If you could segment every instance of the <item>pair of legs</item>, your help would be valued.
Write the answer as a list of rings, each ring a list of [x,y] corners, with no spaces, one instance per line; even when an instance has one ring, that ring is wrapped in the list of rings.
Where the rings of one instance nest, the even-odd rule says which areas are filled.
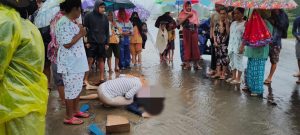
[[[292,76],[297,77],[298,77],[298,81],[297,79],[296,83],[300,84],[300,41],[298,40],[297,39],[295,47],[297,60],[298,65],[298,69],[299,69],[298,73],[297,73]]]
[[[115,72],[119,72],[119,58],[116,58],[115,56]],[[109,72],[111,73],[113,71],[112,68],[111,57],[109,58],[107,58],[108,68],[109,66]]]
[[[194,68],[197,69],[201,69],[201,66],[200,66],[198,61],[200,60],[200,53],[198,45],[198,34],[197,29],[193,30],[185,29],[184,27],[183,32],[183,44],[184,56],[185,64],[184,69],[186,69],[190,68],[190,63],[188,61],[192,60],[194,63]]]
[[[85,117],[85,118],[89,116],[87,113],[80,112],[79,109],[79,95],[82,89],[82,82],[84,78],[84,73],[69,73],[67,74],[62,74],[63,79],[65,86],[65,92],[66,110],[66,114],[65,118],[64,123],[69,124],[82,124],[83,122],[83,121],[75,117]]]
[[[51,67],[53,76],[54,82],[58,89],[58,93],[61,100],[61,102],[64,106],[65,104],[65,100],[64,89],[64,85],[62,77],[62,74],[58,73],[57,72],[57,65],[55,63],[51,63]]]
[[[168,52],[169,58],[172,62],[173,61],[174,53],[174,49],[169,50],[169,54]]]
[[[226,75],[227,67],[227,66],[222,65],[224,66],[218,65],[217,64],[216,70],[216,74],[213,75],[212,78],[217,78],[218,77],[223,80],[224,79],[226,78],[225,73]]]
[[[242,71],[240,71],[236,69],[232,70],[232,75],[231,82],[234,83],[234,82],[239,83],[241,82],[241,79]]]
[[[269,54],[271,65],[270,72],[267,78],[264,82],[266,84],[270,84],[272,82],[272,78],[275,72],[277,67],[277,63],[279,62],[279,56],[281,48],[280,46],[272,45],[270,45],[270,49]]]
[[[115,57],[115,72],[119,72],[119,63],[120,53],[120,49],[119,44],[109,44],[109,47],[107,51],[107,58],[108,56],[107,61],[109,69],[110,74],[111,73],[113,72],[112,67],[111,61],[112,55],[113,53]]]
[[[211,59],[210,72],[208,74],[212,75],[215,74],[216,70],[216,58],[215,49],[214,44],[213,46],[214,40],[212,39],[210,39],[211,45]]]
[[[104,81],[105,80],[104,75],[104,58],[100,58],[98,59],[99,61],[99,67],[98,65],[100,72],[100,82]],[[91,86],[89,82],[89,75],[88,71],[85,75],[84,79],[84,83],[88,86]],[[88,59],[89,71],[91,71],[91,67],[94,61],[94,58],[90,57]]]
[[[200,65],[199,66],[199,61],[198,60],[194,60],[193,62],[193,66],[195,70],[197,70],[202,69]],[[186,61],[185,60],[184,65],[183,69],[187,70],[185,69],[190,69],[191,67],[191,63],[190,65],[191,61]]]
[[[232,84],[239,84],[241,81],[241,77],[243,70],[244,72],[243,59],[243,54],[238,54],[233,52],[229,52],[228,55],[230,60],[228,61],[230,61],[229,65],[232,70],[231,73],[232,73],[232,77],[228,79],[227,78],[227,82],[230,82]]]
[[[132,57],[132,62],[134,65],[141,64],[142,60],[142,53],[141,55],[142,49],[142,44],[140,43],[131,43],[130,45],[130,49]]]
[[[137,52],[139,53],[132,54],[132,63],[136,65],[139,64],[141,64],[142,59],[142,55],[141,52]]]
[[[47,57],[45,60],[44,69],[43,73],[45,74],[48,80],[48,89],[51,89],[50,83],[51,84],[50,82],[51,78],[51,69],[50,71],[51,67],[50,69],[51,63],[48,59]]]

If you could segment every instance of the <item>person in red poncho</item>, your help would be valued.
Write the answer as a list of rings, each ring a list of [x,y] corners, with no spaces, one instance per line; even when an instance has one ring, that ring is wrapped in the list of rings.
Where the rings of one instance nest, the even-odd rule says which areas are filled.
[[[262,96],[262,95],[264,91],[263,85],[265,68],[266,61],[268,57],[269,51],[269,44],[271,41],[271,37],[270,30],[271,32],[273,28],[269,21],[263,19],[259,13],[255,10],[252,14],[245,27],[245,31],[243,37],[243,44],[240,48],[240,53],[241,55],[244,51],[244,46],[246,46],[245,53],[244,53],[248,58],[247,68],[246,73],[246,84],[251,93],[251,96]],[[261,14],[265,14],[266,11],[261,11]]]
[[[194,10],[192,9],[191,2],[185,2],[184,7],[183,5],[183,10],[179,15],[179,25],[182,25],[183,27],[183,41],[184,47],[183,45],[184,51],[184,58],[185,66],[182,68],[187,69],[191,68],[190,63],[192,60],[194,63],[194,69],[196,70],[201,69],[201,68],[198,62],[200,59],[200,52],[198,46],[198,30],[199,22],[198,13]]]

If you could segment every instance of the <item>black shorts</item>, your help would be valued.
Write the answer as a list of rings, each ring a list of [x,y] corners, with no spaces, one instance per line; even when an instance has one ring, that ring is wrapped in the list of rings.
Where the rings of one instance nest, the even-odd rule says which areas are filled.
[[[47,67],[50,67],[51,63],[47,56],[48,46],[48,45],[51,41],[50,28],[50,26],[46,26],[46,27],[39,28],[39,30],[41,34],[43,40],[45,52],[45,65],[43,66]]]
[[[112,52],[116,58],[119,58],[120,56],[120,48],[118,44],[109,44],[109,49],[107,51],[107,58],[111,58],[112,56]]]
[[[91,45],[90,48],[86,48],[86,53],[88,58],[96,58],[94,59],[102,58],[106,58],[106,54],[105,45],[103,44],[89,44]]]

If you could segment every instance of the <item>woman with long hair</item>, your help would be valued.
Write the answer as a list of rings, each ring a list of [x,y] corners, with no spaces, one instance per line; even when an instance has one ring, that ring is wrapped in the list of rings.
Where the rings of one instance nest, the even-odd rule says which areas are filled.
[[[139,17],[137,12],[133,12],[131,16],[130,20],[133,26],[133,35],[131,36],[130,45],[130,50],[132,57],[132,62],[135,66],[140,65],[141,65],[141,61],[142,43],[143,43],[142,36],[142,22]]]

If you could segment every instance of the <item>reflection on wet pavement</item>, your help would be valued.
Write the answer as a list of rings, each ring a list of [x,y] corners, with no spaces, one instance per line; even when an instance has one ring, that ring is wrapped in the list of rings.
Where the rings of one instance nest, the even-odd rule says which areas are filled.
[[[131,132],[123,134],[146,135],[248,135],[296,135],[300,134],[300,101],[299,88],[295,83],[296,79],[291,76],[297,69],[296,60],[293,51],[294,41],[286,40],[284,44],[278,68],[273,79],[273,84],[265,87],[265,92],[263,98],[250,97],[237,86],[230,85],[224,81],[211,79],[206,76],[206,68],[198,71],[190,70],[182,70],[180,64],[178,44],[176,44],[175,59],[173,63],[160,63],[158,54],[150,41],[147,43],[146,48],[143,53],[143,63],[142,67],[134,67],[127,71],[122,71],[122,73],[142,73],[149,80],[151,85],[160,85],[166,96],[165,105],[165,109],[161,115],[148,119],[144,119],[128,112],[123,108],[104,108],[96,100],[88,101],[81,101],[81,103],[88,103],[91,107],[90,111],[93,117],[84,120],[85,124],[78,126],[69,126],[63,124],[63,120],[65,109],[59,105],[57,91],[52,91],[49,100],[47,119],[47,135],[85,135],[89,134],[87,130],[88,125],[95,122],[105,132],[106,115],[111,114],[119,115],[127,117],[130,121],[131,125]],[[209,64],[209,56],[203,56],[202,67],[207,67]],[[84,90],[82,94],[95,93],[93,90]],[[110,76],[107,72],[107,78],[111,79],[117,77],[114,73]],[[270,67],[269,60],[265,70],[268,71]],[[96,81],[98,78],[94,77],[90,80]],[[155,30],[151,33],[155,36]]]

